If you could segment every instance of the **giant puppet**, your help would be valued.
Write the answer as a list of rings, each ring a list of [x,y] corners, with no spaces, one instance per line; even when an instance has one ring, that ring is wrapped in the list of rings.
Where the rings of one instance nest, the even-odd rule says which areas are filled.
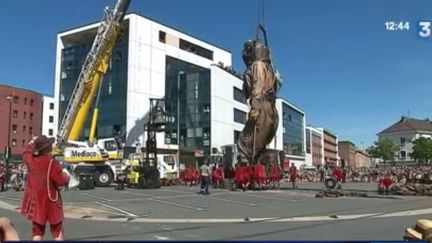
[[[244,43],[243,50],[243,60],[246,67],[244,74],[243,92],[248,100],[250,110],[248,114],[246,123],[239,136],[237,143],[239,154],[239,163],[244,164],[254,165],[260,157],[265,151],[267,146],[274,137],[277,129],[279,119],[275,104],[276,95],[280,80],[272,64],[270,56],[270,52],[265,31],[263,27],[259,25],[264,35],[265,43],[257,38],[254,40],[249,40]]]

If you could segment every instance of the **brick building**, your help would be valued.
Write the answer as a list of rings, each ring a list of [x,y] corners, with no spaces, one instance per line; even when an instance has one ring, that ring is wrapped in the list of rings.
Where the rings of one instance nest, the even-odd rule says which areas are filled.
[[[324,163],[327,164],[339,165],[338,156],[338,136],[334,133],[325,128],[317,128],[322,131],[323,137],[324,157]]]
[[[24,147],[32,137],[32,135],[40,135],[42,126],[42,110],[43,96],[36,92],[25,89],[10,86],[2,84],[0,84],[0,124],[2,124],[0,127],[0,157],[4,158],[5,149],[8,143],[8,133],[10,136],[10,142],[12,159],[20,159]]]

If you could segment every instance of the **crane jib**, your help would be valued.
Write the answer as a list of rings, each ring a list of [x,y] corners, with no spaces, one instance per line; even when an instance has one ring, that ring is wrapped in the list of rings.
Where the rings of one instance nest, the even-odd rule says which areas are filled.
[[[114,45],[120,33],[123,19],[130,4],[130,0],[118,0],[113,10],[107,9],[102,19],[92,46],[85,60],[81,71],[67,107],[60,126],[58,134],[57,145],[69,139],[75,140],[80,136],[84,123],[88,115],[89,110],[93,102],[95,92],[106,69]]]

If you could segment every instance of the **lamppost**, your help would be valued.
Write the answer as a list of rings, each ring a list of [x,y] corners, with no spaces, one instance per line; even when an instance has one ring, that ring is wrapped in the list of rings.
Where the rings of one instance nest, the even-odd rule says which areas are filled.
[[[8,119],[7,136],[7,146],[5,151],[6,153],[5,161],[6,171],[5,180],[7,186],[7,184],[9,177],[9,166],[11,154],[11,146],[10,141],[11,133],[10,135],[11,126],[12,108],[12,106],[13,96],[7,96],[6,98],[9,102],[9,115]]]
[[[180,163],[180,81],[181,75],[183,75],[186,73],[183,71],[179,71],[177,77],[177,142],[178,146],[177,159],[177,163],[181,164]]]

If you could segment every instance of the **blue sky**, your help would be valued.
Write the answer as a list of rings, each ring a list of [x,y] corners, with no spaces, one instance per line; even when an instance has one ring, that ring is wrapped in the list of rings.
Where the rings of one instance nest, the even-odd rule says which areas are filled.
[[[283,87],[279,95],[287,99],[305,111],[308,124],[326,127],[338,134],[341,140],[351,140],[362,148],[374,142],[377,133],[397,120],[409,111],[410,117],[423,118],[432,117],[432,38],[423,39],[418,36],[418,20],[432,20],[432,1],[420,0],[265,0],[265,23],[274,60],[284,79]],[[2,32],[0,39],[2,54],[0,61],[0,82],[30,89],[47,94],[53,93],[55,45],[56,35],[59,31],[99,20],[106,5],[113,5],[116,0],[82,0],[66,1],[44,0],[34,1],[2,0],[2,13],[0,17]],[[244,41],[255,36],[258,7],[258,0],[224,0],[212,1],[190,0],[132,0],[130,11],[137,12],[216,44],[232,50],[234,67],[241,72],[245,69],[241,61],[241,48]],[[387,31],[383,25],[388,21],[409,21],[411,30]]]

